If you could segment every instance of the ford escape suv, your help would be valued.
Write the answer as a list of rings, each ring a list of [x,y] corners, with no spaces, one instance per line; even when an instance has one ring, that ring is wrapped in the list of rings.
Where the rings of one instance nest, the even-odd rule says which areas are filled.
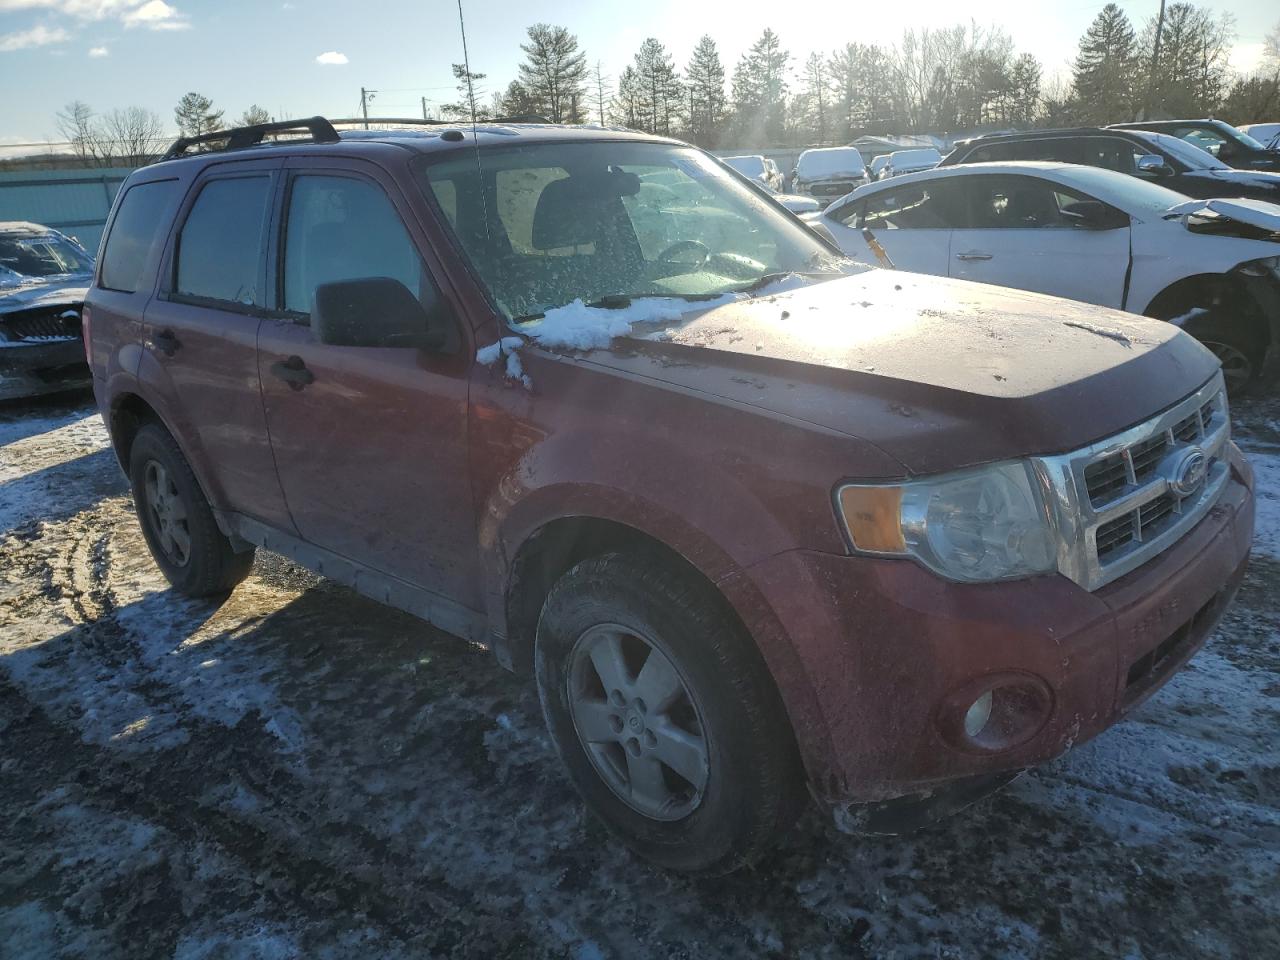
[[[84,322],[96,394],[155,562],[181,594],[223,594],[246,576],[261,546],[491,649],[504,666],[534,675],[553,743],[588,806],[638,853],[669,868],[715,874],[757,859],[811,795],[848,831],[895,831],[954,809],[1109,727],[1165,682],[1203,644],[1242,580],[1253,528],[1252,472],[1231,440],[1227,401],[1215,357],[1173,326],[1051,297],[855,265],[706,154],[677,142],[624,131],[510,123],[341,132],[321,118],[176,142],[165,160],[134,172],[117,197]]]

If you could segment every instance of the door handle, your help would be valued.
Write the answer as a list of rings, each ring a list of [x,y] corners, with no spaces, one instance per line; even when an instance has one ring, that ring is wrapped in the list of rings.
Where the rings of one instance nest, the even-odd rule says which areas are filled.
[[[154,347],[167,357],[171,357],[181,346],[181,343],[171,329],[164,329],[153,336],[152,340]]]
[[[960,253],[956,254],[956,259],[962,261],[988,261],[993,259],[993,254],[986,253],[970,252],[972,253]]]
[[[276,362],[271,365],[270,371],[273,375],[287,383],[292,390],[300,390],[315,380],[314,376],[307,368],[301,357],[294,355],[285,360]]]

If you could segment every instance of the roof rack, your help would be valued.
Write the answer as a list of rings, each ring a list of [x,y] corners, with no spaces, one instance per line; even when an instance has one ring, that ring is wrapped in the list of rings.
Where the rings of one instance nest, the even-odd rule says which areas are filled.
[[[438,119],[370,117],[370,118],[357,117],[331,120],[332,125],[369,125],[386,124],[440,126],[463,128],[471,124],[470,119]],[[519,114],[508,116],[478,118],[476,123],[547,124],[553,122],[545,117],[533,114]]]
[[[318,143],[338,142],[340,138],[332,123],[323,117],[316,116],[305,119],[266,123],[228,129],[195,136],[178,138],[170,147],[161,160],[167,161],[185,155],[189,148],[199,144],[226,140],[225,146],[218,149],[224,151],[243,149],[261,143],[269,133],[306,129],[311,133],[312,141]]]

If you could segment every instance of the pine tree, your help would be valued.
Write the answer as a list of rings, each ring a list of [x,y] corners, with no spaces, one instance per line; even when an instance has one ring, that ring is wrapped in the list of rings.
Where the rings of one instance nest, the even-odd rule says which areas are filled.
[[[1042,66],[1033,54],[1022,53],[1014,63],[1010,75],[1012,100],[1009,118],[1012,123],[1029,124],[1034,120],[1039,108],[1042,76]]]
[[[489,111],[482,106],[482,100],[484,93],[481,82],[487,78],[487,73],[468,72],[465,64],[455,63],[450,66],[455,79],[458,96],[457,101],[440,105],[443,118],[467,121],[484,119],[489,116]]]
[[[267,110],[256,104],[252,104],[249,108],[245,110],[238,122],[242,126],[250,126],[267,123],[271,121],[271,117]]]
[[[668,134],[672,131],[672,120],[678,118],[682,103],[682,90],[672,59],[663,44],[654,38],[646,38],[635,55],[631,81],[637,109],[634,125],[646,132]]]
[[[740,60],[734,71],[732,82],[732,94],[738,132],[744,143],[758,142],[783,143],[786,121],[786,99],[788,91],[786,73],[791,54],[781,49],[780,38],[768,28]]]
[[[584,99],[583,87],[587,71],[585,54],[578,50],[578,39],[563,27],[539,23],[527,28],[528,42],[520,45],[527,59],[518,66],[519,80],[537,107],[536,112],[544,115],[553,122],[581,123],[579,108]]]
[[[174,111],[176,123],[182,136],[198,136],[222,130],[223,110],[214,110],[210,99],[196,92],[189,92],[182,97]]]
[[[1092,22],[1081,40],[1073,68],[1075,96],[1081,118],[1103,123],[1116,122],[1132,118],[1136,97],[1135,91],[1138,66],[1134,31],[1125,13],[1114,3],[1108,3]]]
[[[1232,36],[1228,21],[1215,19],[1208,9],[1184,2],[1174,2],[1167,6],[1159,61],[1153,61],[1156,18],[1151,18],[1145,26],[1141,45],[1141,61],[1150,72],[1147,78],[1150,106],[1153,114],[1170,116],[1200,116],[1215,112],[1227,92],[1230,75],[1229,55]]]
[[[588,79],[587,103],[590,109],[589,122],[596,122],[603,126],[606,121],[606,111],[610,104],[610,98],[606,89],[610,79],[603,71],[601,62],[597,61]]]
[[[813,142],[821,145],[827,143],[830,131],[829,125],[831,101],[830,76],[825,59],[820,53],[814,52],[806,59],[802,81],[802,98],[805,127]]]
[[[710,147],[718,142],[720,130],[723,124],[725,109],[725,73],[715,41],[708,35],[703,35],[694,50],[685,72],[689,114],[688,123],[691,139],[703,147]]]

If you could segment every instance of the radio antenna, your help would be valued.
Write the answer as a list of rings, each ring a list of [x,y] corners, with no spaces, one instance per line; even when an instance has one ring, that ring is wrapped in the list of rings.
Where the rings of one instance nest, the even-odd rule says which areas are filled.
[[[458,12],[464,59],[464,67],[472,129],[472,139],[477,171],[477,185],[480,195],[486,246],[491,247],[492,243],[489,233],[489,222],[487,210],[487,200],[478,141],[476,104],[472,72],[470,68],[465,28],[465,23],[462,0],[457,0]]]

